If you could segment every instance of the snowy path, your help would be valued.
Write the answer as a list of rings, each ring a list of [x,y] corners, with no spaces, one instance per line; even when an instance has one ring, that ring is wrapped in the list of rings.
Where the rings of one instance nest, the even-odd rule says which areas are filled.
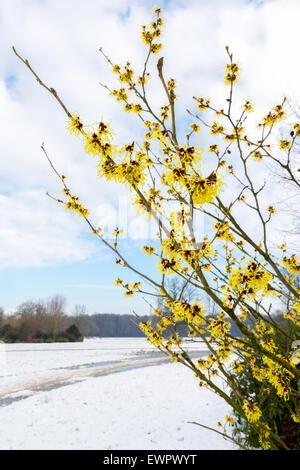
[[[193,450],[210,449],[232,449],[232,444],[216,434],[189,423],[195,421],[213,427],[230,412],[226,404],[207,389],[199,388],[193,374],[182,365],[168,362],[168,358],[160,354],[142,338],[105,338],[89,340],[75,344],[17,344],[5,345],[0,356],[0,429],[0,449],[119,449],[128,450],[143,449],[147,450],[164,449]],[[207,354],[204,345],[187,342],[187,348],[198,357]]]
[[[38,391],[45,391],[64,386],[77,381],[82,381],[88,378],[138,368],[150,366],[168,361],[167,357],[158,351],[143,338],[104,338],[100,339],[89,339],[81,343],[17,344],[8,344],[2,345],[2,362],[0,356],[0,406],[4,406]],[[190,351],[199,356],[205,354],[202,344],[196,345],[188,344]]]
[[[191,450],[212,449],[234,449],[233,445],[216,434],[189,423],[195,421],[215,428],[217,420],[224,421],[224,415],[230,411],[224,402],[206,389],[199,388],[193,374],[180,364],[161,364],[161,365],[125,371],[121,373],[87,378],[83,381],[48,391],[37,392],[25,399],[12,403],[8,406],[0,408],[0,449],[113,449],[142,449],[146,450],[165,449]]]
[[[28,392],[35,392],[48,391],[55,388],[68,385],[73,381],[83,380],[88,377],[96,377],[122,371],[155,365],[169,361],[168,358],[162,357],[157,358],[138,360],[134,360],[122,362],[118,362],[112,365],[93,366],[77,368],[73,367],[71,371],[65,370],[57,375],[53,376],[27,380],[16,385],[0,387],[0,406],[4,406],[10,404],[14,401],[19,400],[28,396]]]

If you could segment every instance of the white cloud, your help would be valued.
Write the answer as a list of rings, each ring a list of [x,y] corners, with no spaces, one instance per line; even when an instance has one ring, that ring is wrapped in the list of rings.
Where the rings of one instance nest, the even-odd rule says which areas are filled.
[[[75,217],[58,208],[49,201],[45,201],[46,197],[41,191],[31,190],[27,191],[15,192],[13,197],[0,195],[1,228],[0,233],[0,268],[14,266],[20,267],[27,266],[38,266],[48,264],[52,265],[61,261],[67,261],[71,262],[100,255],[96,254],[103,249],[93,241],[85,240],[80,237],[79,222]]]

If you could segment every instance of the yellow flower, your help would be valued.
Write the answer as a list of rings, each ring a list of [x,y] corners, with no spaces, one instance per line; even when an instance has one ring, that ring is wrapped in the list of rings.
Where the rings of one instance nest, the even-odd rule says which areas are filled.
[[[231,325],[230,323],[224,320],[222,315],[219,315],[217,319],[213,319],[211,320],[209,325],[207,328],[211,333],[212,337],[222,338],[229,332]]]
[[[191,128],[193,132],[198,133],[200,130],[200,126],[194,123],[190,125],[190,129]]]
[[[209,108],[210,100],[211,99],[200,98],[196,98],[194,97],[195,101],[196,99],[197,106],[200,111],[204,111],[208,109]]]
[[[225,83],[230,85],[236,83],[238,79],[240,74],[240,70],[238,64],[236,63],[232,63],[226,65],[224,81],[225,81]]]
[[[297,414],[295,413],[291,413],[293,421],[297,423],[300,423],[300,415],[299,410]]]
[[[259,441],[265,451],[271,448],[271,444],[268,438],[270,434],[270,428],[268,425],[264,424],[264,428],[261,428],[259,431]]]
[[[271,126],[285,118],[285,114],[286,115],[283,109],[283,105],[278,105],[268,113],[268,115],[263,118],[263,125],[266,126]]]
[[[115,89],[110,93],[110,95],[115,97],[117,101],[127,101],[128,97],[127,90],[126,92],[125,88],[120,88],[119,90]]]
[[[254,423],[258,421],[260,418],[262,413],[256,403],[251,403],[246,400],[245,401],[243,405],[243,408],[245,412],[247,418],[250,423]]]
[[[219,194],[222,183],[220,176],[213,172],[209,177],[205,178],[193,178],[190,182],[192,197],[194,204],[197,205],[208,204]]]
[[[212,126],[211,127],[211,132],[209,132],[213,135],[221,134],[225,132],[225,127],[223,125],[216,123],[218,122],[213,122]]]
[[[209,148],[208,152],[217,154],[218,156],[219,154],[219,148],[218,144],[213,144],[215,145],[211,145]]]
[[[273,278],[272,274],[267,271],[261,264],[255,261],[251,261],[246,267],[241,267],[235,270],[233,270],[229,279],[228,286],[233,289],[239,294],[243,294],[247,297],[254,299],[258,293],[262,295],[270,293],[270,287],[269,283]]]
[[[297,325],[299,325],[300,327],[300,302],[296,302],[293,306],[291,311],[289,311],[284,313],[284,317],[290,320]]]
[[[68,189],[63,189],[62,193],[63,192],[69,201],[65,202],[64,201],[64,205],[67,210],[75,212],[81,216],[85,218],[89,215],[89,210],[84,207],[81,203],[78,197],[74,195],[72,195]]]
[[[244,368],[244,365],[238,361],[236,360],[235,360],[232,365],[233,367],[233,371],[237,373],[241,372]]]
[[[268,212],[271,214],[275,214],[276,213],[276,209],[272,206],[268,206],[266,210]]]
[[[124,106],[124,111],[126,112],[130,112],[138,114],[142,112],[143,110],[142,106],[139,104],[134,104],[126,103]]]
[[[251,158],[255,161],[262,161],[263,159],[263,157],[260,151],[257,150],[255,151],[251,154]]]
[[[144,246],[143,248],[143,252],[147,255],[152,255],[154,252],[154,247],[152,246]]]
[[[218,238],[225,241],[232,242],[235,240],[235,237],[229,229],[230,227],[228,222],[219,222],[215,224],[214,225],[213,227],[216,231],[216,238]]]
[[[283,150],[289,150],[291,147],[291,142],[287,140],[280,140],[279,145],[280,149]]]
[[[282,259],[282,263],[286,268],[289,272],[289,273],[297,275],[300,273],[300,261],[297,255],[295,254],[294,254],[289,258],[285,257]]]
[[[246,100],[245,104],[242,107],[242,108],[244,111],[249,113],[254,111],[254,108],[252,102],[250,100]]]
[[[231,425],[233,425],[235,423],[235,419],[234,418],[227,415],[225,415],[225,421],[229,423]]]
[[[68,119],[67,124],[67,129],[69,130],[70,134],[75,134],[76,136],[80,135],[83,129],[83,125],[78,114],[72,113],[71,117]]]
[[[299,137],[300,135],[300,125],[299,123],[295,123],[292,128],[295,133],[296,133],[296,137]]]

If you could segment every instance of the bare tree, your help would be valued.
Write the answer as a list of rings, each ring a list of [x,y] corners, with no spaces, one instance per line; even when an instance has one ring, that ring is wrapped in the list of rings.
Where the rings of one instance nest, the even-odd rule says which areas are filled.
[[[55,338],[60,329],[62,328],[65,315],[65,311],[66,301],[65,297],[60,295],[56,295],[48,300],[47,305],[48,328],[52,336]]]
[[[5,316],[4,310],[1,306],[0,308],[0,327],[3,325]]]
[[[95,325],[91,319],[90,318],[88,314],[86,306],[83,304],[76,304],[72,313],[72,323],[75,324],[83,335],[84,336],[89,335],[94,329],[95,331]]]

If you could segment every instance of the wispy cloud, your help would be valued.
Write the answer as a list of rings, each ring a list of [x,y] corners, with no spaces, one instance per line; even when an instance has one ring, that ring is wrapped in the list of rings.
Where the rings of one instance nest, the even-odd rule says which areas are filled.
[[[83,289],[104,289],[104,290],[116,288],[112,285],[90,284],[73,284],[71,285],[67,285],[66,287],[76,288]]]

